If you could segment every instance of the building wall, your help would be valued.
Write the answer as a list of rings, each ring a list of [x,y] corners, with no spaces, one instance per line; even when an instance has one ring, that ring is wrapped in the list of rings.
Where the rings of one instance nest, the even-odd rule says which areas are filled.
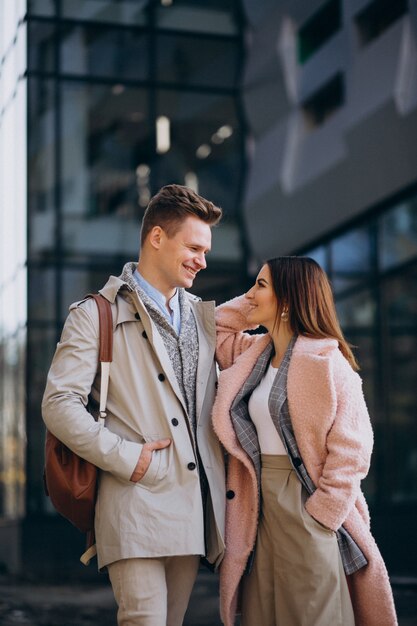
[[[110,273],[118,273],[124,261],[137,258],[140,220],[150,195],[169,181],[188,184],[223,207],[226,217],[215,233],[209,266],[195,286],[198,294],[221,301],[242,292],[248,285],[247,267],[255,272],[263,258],[278,254],[306,253],[317,259],[330,274],[345,335],[356,345],[375,432],[375,449],[371,471],[364,486],[372,511],[374,529],[392,573],[416,573],[417,554],[407,538],[417,511],[416,385],[417,276],[416,4],[396,0],[396,19],[377,21],[369,0],[286,0],[244,0],[247,46],[244,52],[239,1],[215,0],[202,4],[184,0],[171,2],[18,0],[0,3],[0,184],[2,205],[0,219],[0,568],[13,570],[23,563],[48,577],[52,571],[65,576],[80,576],[77,561],[83,538],[54,514],[42,486],[44,431],[40,407],[47,371],[70,303],[99,288]],[[161,124],[169,127],[169,146],[161,144]],[[324,9],[327,24],[335,24],[330,36],[319,22]],[[246,63],[241,90],[242,60]]]
[[[412,3],[374,33],[364,32],[368,21],[371,26],[376,17],[369,9],[376,2],[347,0],[314,2],[288,1],[254,3],[248,0],[245,5],[251,33],[244,83],[244,101],[252,135],[251,166],[246,189],[244,208],[248,235],[253,253],[258,259],[292,251],[309,245],[400,190],[416,181],[417,149],[417,5]],[[321,38],[313,52],[302,60],[303,29],[329,4],[338,7],[339,18],[329,36]],[[331,94],[320,96],[323,89],[338,81]],[[391,5],[408,5],[400,1]],[[322,23],[330,17],[323,14]]]
[[[355,350],[361,366],[361,375],[375,433],[375,444],[370,473],[363,485],[372,512],[372,527],[392,574],[416,574],[417,546],[408,539],[417,515],[417,435],[416,410],[417,363],[415,358],[417,329],[417,25],[417,3],[398,0],[379,2],[364,0],[260,1],[244,0],[249,32],[243,95],[251,138],[248,144],[250,162],[244,201],[245,224],[252,257],[251,268],[256,269],[264,258],[288,254],[305,254],[316,259],[330,275],[342,328]]]
[[[25,370],[26,344],[26,294],[27,286],[26,257],[26,81],[24,77],[26,56],[26,26],[21,22],[25,9],[25,2],[18,1],[11,3],[0,3],[0,205],[0,565],[7,562],[7,568],[13,572],[17,569],[19,560],[18,521],[24,514],[25,470]]]
[[[196,282],[195,291],[206,298],[224,298],[247,277],[241,262],[245,245],[239,227],[239,207],[244,164],[242,118],[238,86],[240,77],[242,40],[239,7],[234,0],[197,3],[180,0],[173,3],[130,0],[83,0],[79,2],[35,0],[28,2],[26,21],[28,33],[28,307],[29,315],[28,334],[27,429],[27,501],[23,542],[27,564],[43,575],[56,568],[58,574],[60,559],[78,571],[77,556],[80,539],[65,529],[66,542],[43,562],[46,536],[65,536],[45,493],[42,481],[44,430],[40,407],[48,369],[70,304],[102,286],[110,274],[120,274],[124,262],[138,259],[140,221],[150,198],[162,185],[174,182],[190,186],[223,208],[225,216],[222,225],[213,231],[213,248],[208,259],[209,268]]]

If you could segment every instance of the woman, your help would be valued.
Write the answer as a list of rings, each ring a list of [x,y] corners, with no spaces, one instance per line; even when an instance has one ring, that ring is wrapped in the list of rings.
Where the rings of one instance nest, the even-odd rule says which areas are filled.
[[[226,554],[221,567],[221,614],[226,626],[233,626],[238,602],[241,606],[242,626],[390,626],[397,624],[392,594],[385,566],[370,531],[368,510],[359,484],[368,472],[373,440],[372,431],[355,359],[340,329],[330,286],[325,273],[313,259],[282,256],[269,261],[262,267],[255,284],[245,296],[239,297],[217,308],[217,357],[221,370],[217,397],[213,411],[213,426],[228,454],[226,537]],[[261,325],[268,329],[265,335],[251,335],[242,331]]]

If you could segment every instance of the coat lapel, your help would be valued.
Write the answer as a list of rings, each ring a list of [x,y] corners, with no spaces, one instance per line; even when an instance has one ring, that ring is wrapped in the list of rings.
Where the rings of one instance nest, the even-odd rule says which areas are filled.
[[[191,299],[190,304],[196,321],[199,345],[198,363],[196,377],[196,421],[200,417],[207,388],[207,384],[214,361],[216,337],[214,311],[215,307],[214,301],[192,301]]]
[[[133,291],[131,297],[138,312],[148,339],[152,348],[160,363],[161,367],[169,382],[174,392],[184,409],[185,413],[188,412],[183,395],[179,386],[177,378],[167,351],[164,345],[163,340],[154,323],[150,317],[145,307],[142,303],[136,291]]]
[[[270,414],[273,422],[282,440],[282,435],[281,433],[285,426],[285,420],[282,419],[282,407],[287,398],[287,381],[288,371],[294,347],[297,339],[294,336],[290,341],[274,380],[270,393],[268,403]]]
[[[260,451],[256,428],[249,416],[248,405],[248,396],[258,384],[264,374],[269,362],[273,344],[269,344],[260,355],[251,373],[239,392],[236,397],[231,407],[230,413],[234,430],[241,445],[244,450],[252,460],[259,482],[260,476]]]

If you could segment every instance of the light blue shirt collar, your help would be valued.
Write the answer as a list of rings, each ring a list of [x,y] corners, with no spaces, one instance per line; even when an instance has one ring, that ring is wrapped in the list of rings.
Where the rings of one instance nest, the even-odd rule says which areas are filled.
[[[168,302],[171,312],[167,309],[165,302],[165,296],[145,279],[136,268],[133,274],[133,276],[139,286],[152,300],[155,304],[157,308],[164,316],[173,327],[178,336],[180,334],[181,324],[181,315],[179,299],[179,290],[177,289],[175,293]]]

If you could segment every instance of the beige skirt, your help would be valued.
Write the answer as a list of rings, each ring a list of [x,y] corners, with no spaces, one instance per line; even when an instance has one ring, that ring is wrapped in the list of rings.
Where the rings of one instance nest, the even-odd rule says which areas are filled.
[[[262,455],[262,478],[261,482],[262,506],[253,567],[249,575],[245,575],[242,584],[242,626],[354,626],[353,610],[335,533],[323,526],[308,514],[304,506],[307,496],[287,456],[275,455]]]

